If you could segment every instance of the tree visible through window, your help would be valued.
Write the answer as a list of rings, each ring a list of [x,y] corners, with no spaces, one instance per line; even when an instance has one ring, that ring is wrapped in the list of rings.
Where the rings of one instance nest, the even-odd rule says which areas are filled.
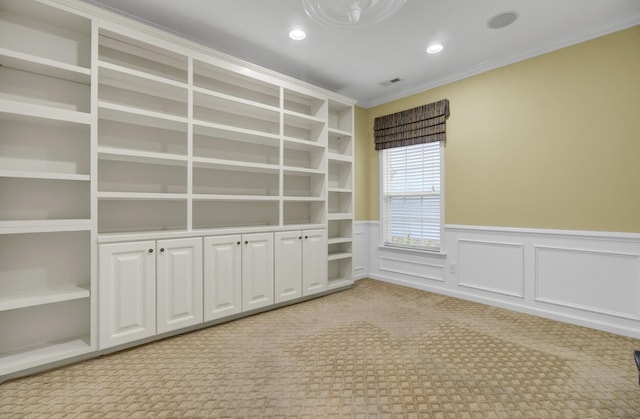
[[[440,250],[441,220],[441,165],[442,141],[382,150],[382,191],[383,195],[382,212],[382,225],[385,244],[389,245],[404,246],[430,250]]]

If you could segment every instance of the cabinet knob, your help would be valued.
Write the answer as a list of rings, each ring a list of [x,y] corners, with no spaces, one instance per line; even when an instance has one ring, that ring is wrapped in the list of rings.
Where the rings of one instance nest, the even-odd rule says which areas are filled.
[[[150,253],[153,253],[153,249],[149,249],[148,252],[148,253],[152,254]]]
[[[162,253],[166,250],[164,248],[160,248],[160,252]]]
[[[308,239],[308,236],[305,236],[305,239]]]
[[[244,245],[248,244],[248,241],[243,242],[246,244]]]
[[[299,239],[302,239],[302,236],[299,236]]]
[[[239,241],[238,240],[237,245],[240,245],[241,243],[241,241]]]

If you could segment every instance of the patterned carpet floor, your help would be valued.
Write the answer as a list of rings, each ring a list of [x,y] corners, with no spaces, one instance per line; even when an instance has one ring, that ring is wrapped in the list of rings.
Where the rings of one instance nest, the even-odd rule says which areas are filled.
[[[640,387],[632,353],[640,347],[640,341],[471,302],[367,279],[359,281],[350,290],[171,338],[0,385],[0,417],[162,417],[269,418],[273,417],[316,418],[640,418]]]

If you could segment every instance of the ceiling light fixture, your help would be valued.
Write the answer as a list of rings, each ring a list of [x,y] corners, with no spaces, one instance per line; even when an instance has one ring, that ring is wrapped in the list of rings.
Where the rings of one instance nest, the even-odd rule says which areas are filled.
[[[358,27],[367,26],[381,21],[387,18],[399,10],[405,4],[407,0],[301,0],[305,11],[310,17],[321,23],[336,27]]]
[[[306,37],[306,33],[302,30],[298,29],[294,29],[289,32],[289,36],[292,40],[296,40],[296,41],[305,39]]]
[[[435,54],[441,52],[443,49],[443,45],[439,44],[431,44],[426,50],[427,53],[430,54]]]

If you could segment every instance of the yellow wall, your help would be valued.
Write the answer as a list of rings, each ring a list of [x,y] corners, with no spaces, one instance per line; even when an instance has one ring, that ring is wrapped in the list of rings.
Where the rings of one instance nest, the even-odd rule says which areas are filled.
[[[373,148],[373,118],[446,98],[450,101],[451,115],[447,122],[447,141],[445,151],[445,223],[452,224],[629,232],[640,232],[640,26],[628,29],[368,109],[356,108],[356,196],[355,215],[357,220],[378,220],[378,154]]]

